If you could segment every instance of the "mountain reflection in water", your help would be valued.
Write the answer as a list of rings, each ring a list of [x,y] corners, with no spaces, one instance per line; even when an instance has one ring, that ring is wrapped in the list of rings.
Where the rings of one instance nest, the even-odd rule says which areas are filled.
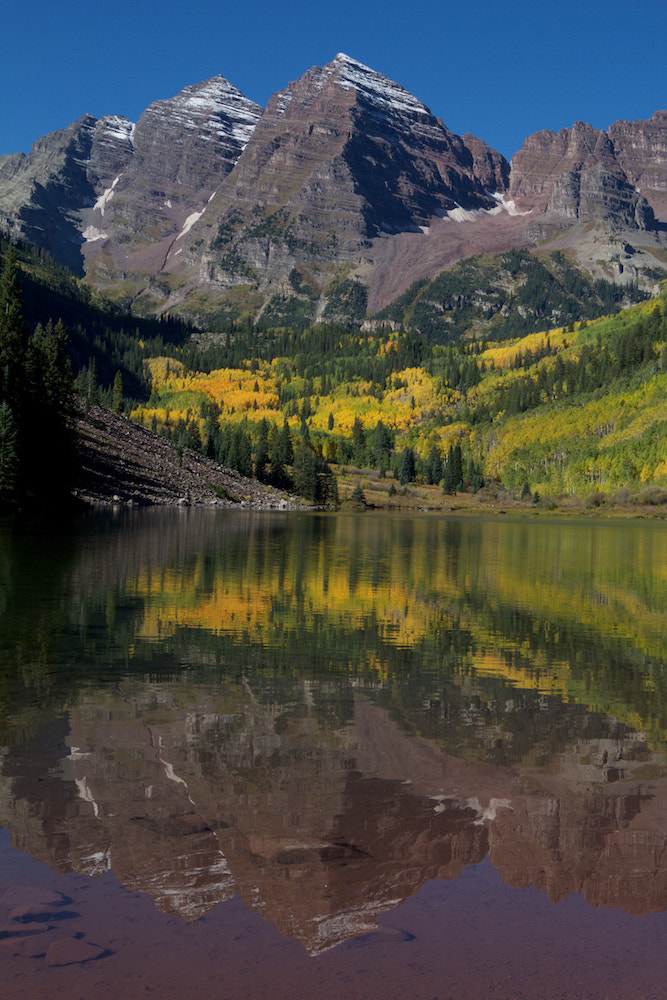
[[[590,904],[620,907],[633,915],[667,908],[664,613],[667,590],[667,531],[658,524],[557,524],[354,516],[159,511],[88,520],[57,537],[6,525],[0,540],[1,637],[0,825],[9,828],[13,844],[62,873],[97,874],[110,869],[127,888],[153,896],[158,907],[191,922],[235,893],[313,955],[376,926],[376,916],[405,900],[430,879],[452,879],[487,855],[507,884],[544,889],[554,901],[580,891]]]

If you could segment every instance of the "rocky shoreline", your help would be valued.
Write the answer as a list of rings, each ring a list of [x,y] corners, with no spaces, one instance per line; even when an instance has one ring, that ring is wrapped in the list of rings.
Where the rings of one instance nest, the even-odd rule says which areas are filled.
[[[162,505],[240,507],[263,509],[295,509],[305,506],[297,497],[245,477],[233,470],[221,466],[192,450],[184,449],[180,455],[169,440],[135,424],[103,407],[93,405],[86,409],[82,405],[75,421],[79,447],[79,470],[73,493],[77,500],[87,505]]]

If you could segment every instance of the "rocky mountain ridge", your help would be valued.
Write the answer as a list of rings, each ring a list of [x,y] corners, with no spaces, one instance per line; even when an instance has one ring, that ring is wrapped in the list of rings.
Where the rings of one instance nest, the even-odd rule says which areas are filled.
[[[0,156],[0,226],[41,246],[95,286],[147,313],[179,312],[202,318],[248,314],[281,321],[335,318],[360,320],[384,307],[417,279],[429,278],[472,254],[541,247],[569,250],[577,263],[597,275],[651,287],[665,270],[667,239],[667,111],[657,111],[649,121],[617,122],[605,132],[580,122],[559,132],[541,131],[529,137],[510,162],[473,135],[457,136],[418,99],[381,74],[340,53],[324,68],[314,67],[272,97],[263,111],[221,76],[186,88],[173,98],[154,102],[134,125],[120,116],[84,117],[63,130],[37,140],[30,153]]]

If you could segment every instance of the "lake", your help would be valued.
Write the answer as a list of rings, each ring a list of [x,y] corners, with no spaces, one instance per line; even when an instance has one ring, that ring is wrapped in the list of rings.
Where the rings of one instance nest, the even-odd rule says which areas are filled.
[[[545,521],[408,515],[151,509],[93,513],[60,525],[6,520],[0,531],[0,997],[54,997],[389,998],[664,998],[667,915],[667,525],[658,521]]]

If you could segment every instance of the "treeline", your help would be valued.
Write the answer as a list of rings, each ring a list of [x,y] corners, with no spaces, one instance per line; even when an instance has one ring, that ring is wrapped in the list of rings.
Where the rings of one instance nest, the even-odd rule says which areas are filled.
[[[403,331],[393,336],[387,349],[380,354],[377,347],[388,342],[387,333],[371,333],[341,324],[316,324],[294,329],[266,330],[247,321],[238,325],[231,323],[215,342],[204,347],[191,343],[179,354],[186,370],[208,372],[227,367],[233,368],[281,359],[281,377],[287,399],[291,380],[298,377],[317,381],[317,392],[325,395],[329,384],[336,385],[356,378],[384,386],[388,377],[409,367],[422,365],[432,354],[432,346],[424,336]]]

